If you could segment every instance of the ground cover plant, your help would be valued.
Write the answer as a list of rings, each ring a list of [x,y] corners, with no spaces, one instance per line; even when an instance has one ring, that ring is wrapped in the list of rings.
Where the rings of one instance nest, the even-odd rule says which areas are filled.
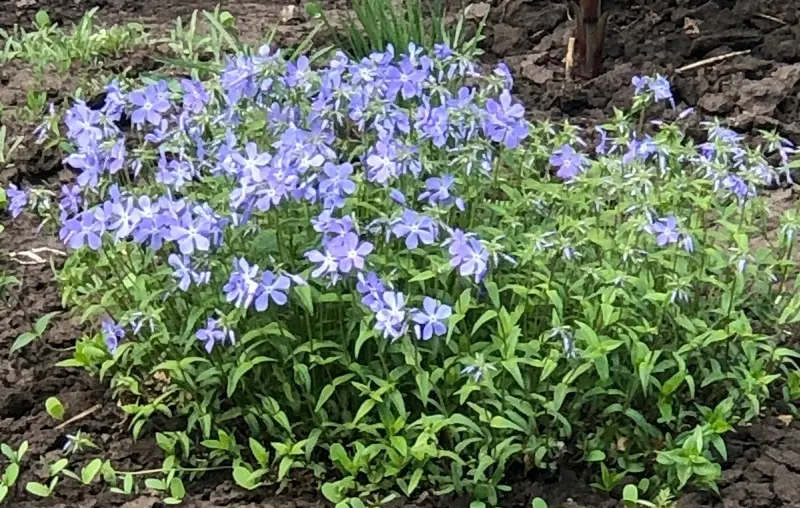
[[[63,240],[75,250],[61,275],[65,301],[101,327],[81,342],[68,366],[82,366],[108,379],[132,416],[136,435],[160,414],[179,418],[186,430],[160,433],[158,440],[175,461],[195,470],[233,463],[234,478],[245,488],[289,480],[292,470],[308,468],[324,479],[323,492],[332,502],[377,504],[393,491],[411,496],[421,488],[460,492],[494,503],[509,463],[548,468],[568,460],[601,463],[600,488],[611,489],[624,473],[654,475],[642,489],[713,483],[725,452],[720,435],[758,415],[772,385],[796,398],[795,352],[783,346],[783,328],[796,319],[791,255],[796,215],[786,214],[778,243],[756,249],[750,240],[762,230],[768,208],[756,189],[775,175],[760,150],[747,149],[733,131],[709,124],[709,142],[697,147],[682,134],[680,124],[644,124],[645,108],[654,100],[669,101],[669,84],[661,78],[637,80],[635,110],[617,116],[599,131],[599,144],[587,147],[576,128],[529,124],[509,92],[510,77],[505,67],[481,76],[470,57],[440,46],[427,53],[412,46],[353,61],[339,54],[330,61],[285,58],[267,49],[232,59],[219,74],[198,79],[113,84],[99,110],[79,102],[66,114],[65,125],[74,152],[66,161],[80,172],[76,184],[65,188],[56,217]],[[47,195],[8,189],[13,214]],[[789,168],[791,148],[773,136],[763,149],[779,154],[781,172]]]

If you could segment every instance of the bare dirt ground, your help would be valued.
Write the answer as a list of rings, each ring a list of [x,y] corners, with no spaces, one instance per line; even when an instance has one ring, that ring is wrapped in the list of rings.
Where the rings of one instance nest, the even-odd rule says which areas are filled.
[[[717,114],[739,130],[776,129],[797,143],[800,137],[800,2],[761,0],[606,0],[604,8],[613,14],[607,36],[603,74],[592,80],[565,80],[563,58],[573,25],[564,2],[527,0],[486,1],[490,9],[484,59],[489,64],[503,59],[517,75],[516,93],[524,100],[533,118],[558,120],[568,118],[581,124],[600,120],[616,106],[625,106],[630,97],[630,78],[636,74],[661,72],[673,80],[677,102],[697,108],[701,118]],[[122,416],[103,385],[81,372],[53,367],[69,354],[58,350],[71,346],[81,330],[61,315],[54,320],[43,341],[13,356],[0,355],[0,442],[15,444],[29,439],[32,457],[57,455],[68,433],[87,432],[101,448],[97,456],[110,458],[119,470],[141,470],[160,466],[161,454],[150,435],[133,442]],[[689,493],[678,505],[683,507],[756,508],[800,507],[800,426],[767,417],[763,422],[733,434],[728,441],[729,453],[719,498],[703,493]],[[89,7],[100,6],[98,17],[105,23],[136,21],[165,32],[177,16],[189,16],[194,9],[213,9],[215,2],[204,0],[4,0],[0,2],[0,28],[30,23],[38,9],[46,9],[54,21],[64,23],[77,20]],[[2,258],[0,270],[14,274],[22,283],[8,307],[0,307],[0,350],[7,351],[14,339],[45,313],[61,309],[58,290],[48,265],[18,265]],[[245,494],[224,475],[210,475],[192,484],[184,506],[201,508],[270,506],[283,508],[324,505],[311,481],[299,479],[291,492],[276,496],[263,490]],[[618,506],[615,500],[592,492],[586,475],[567,470],[559,475],[511,475],[512,491],[500,504],[509,507],[527,507],[534,496],[542,496],[552,505],[579,508]],[[279,43],[294,44],[310,33],[311,22],[304,18],[302,4],[290,0],[222,3],[235,17],[245,39],[257,40],[277,23]],[[49,500],[37,499],[22,490],[25,481],[37,478],[37,466],[24,470],[18,491],[10,495],[10,507],[103,508],[107,507],[148,508],[163,506],[159,499],[145,492],[128,498],[66,481]],[[55,182],[70,176],[52,156],[31,150],[21,155],[16,169],[0,176],[0,181]],[[0,102],[12,107],[23,103],[34,76],[22,65],[0,65]],[[32,222],[11,223],[3,216],[7,228],[2,237],[5,253],[43,246],[59,247],[55,238],[35,233]],[[44,410],[44,401],[51,396],[59,396],[71,416],[99,405],[90,415],[60,430]],[[97,72],[78,68],[67,76],[49,75],[43,86],[51,99],[69,96],[81,72]],[[143,72],[157,68],[151,54],[136,51],[106,64],[104,72],[131,66]],[[427,499],[407,506],[468,506],[466,499]],[[686,70],[681,68],[723,55],[724,59]],[[345,1],[327,2],[329,8],[343,8]]]

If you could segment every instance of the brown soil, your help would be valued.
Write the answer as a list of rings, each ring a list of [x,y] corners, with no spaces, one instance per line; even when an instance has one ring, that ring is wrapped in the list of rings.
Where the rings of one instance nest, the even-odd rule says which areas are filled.
[[[591,122],[629,101],[631,76],[658,71],[673,78],[676,99],[706,115],[721,115],[739,129],[776,128],[796,142],[800,140],[800,4],[791,1],[761,0],[607,0],[604,7],[613,14],[607,36],[603,74],[594,80],[565,80],[562,60],[573,23],[568,19],[566,3],[535,0],[494,0],[492,4],[484,49],[487,64],[503,58],[517,75],[517,90],[534,117]],[[0,441],[14,445],[28,439],[31,449],[17,490],[10,495],[10,506],[25,508],[41,507],[86,508],[101,507],[150,508],[163,506],[159,499],[144,490],[134,497],[115,496],[97,486],[88,488],[68,480],[58,487],[53,499],[41,500],[24,492],[25,481],[39,479],[39,456],[53,461],[69,433],[86,432],[101,449],[78,456],[78,462],[93,455],[111,459],[118,471],[158,468],[162,456],[150,435],[133,442],[122,415],[103,385],[79,371],[53,367],[80,333],[80,327],[63,316],[57,316],[42,341],[14,355],[0,355]],[[769,419],[732,435],[720,498],[702,493],[689,493],[679,504],[682,508],[763,508],[800,507],[800,425]],[[106,22],[137,21],[158,30],[195,9],[213,9],[215,0],[74,0],[1,0],[0,29],[17,23],[29,24],[38,9],[46,8],[54,21],[65,23],[78,19],[88,8],[100,6],[99,18]],[[1,256],[0,271],[14,274],[22,283],[7,306],[0,302],[0,351],[8,350],[15,337],[31,328],[37,317],[60,308],[58,291],[48,264],[21,265]],[[226,474],[208,476],[190,485],[185,506],[246,508],[260,506],[282,507],[325,506],[310,482],[298,481],[294,493],[276,497],[264,492],[248,493],[234,487]],[[515,477],[513,491],[501,501],[504,507],[527,507],[534,496],[544,497],[551,505],[578,508],[618,506],[615,500],[592,491],[586,476],[567,471],[557,476]],[[236,18],[245,38],[256,40],[278,22],[278,38],[284,45],[298,42],[311,30],[298,2],[288,0],[232,2],[225,6]],[[32,148],[19,155],[16,168],[0,175],[0,184],[10,179],[38,182],[68,178],[57,160]],[[54,237],[34,233],[35,225],[25,220],[13,223],[2,217],[7,228],[2,237],[4,254],[44,246],[61,248]],[[7,108],[25,104],[25,93],[34,76],[24,65],[0,65],[0,100]],[[99,409],[62,429],[44,410],[44,401],[57,395],[66,406],[68,418],[98,405]],[[43,84],[50,99],[67,97],[77,81],[75,72],[67,76],[49,75]],[[104,66],[108,71],[132,65],[135,71],[155,68],[151,55],[136,51]],[[711,57],[744,50],[751,52],[675,75],[678,68]],[[469,506],[467,500],[426,500],[410,506]]]

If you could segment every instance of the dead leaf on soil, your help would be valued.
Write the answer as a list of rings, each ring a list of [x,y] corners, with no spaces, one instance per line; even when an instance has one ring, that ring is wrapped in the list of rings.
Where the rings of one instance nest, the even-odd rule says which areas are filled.
[[[778,415],[777,418],[780,421],[786,426],[788,427],[793,421],[793,416],[791,415]]]
[[[686,17],[684,20],[684,24],[683,28],[685,32],[690,35],[696,35],[700,33],[698,25],[699,21],[691,18]]]

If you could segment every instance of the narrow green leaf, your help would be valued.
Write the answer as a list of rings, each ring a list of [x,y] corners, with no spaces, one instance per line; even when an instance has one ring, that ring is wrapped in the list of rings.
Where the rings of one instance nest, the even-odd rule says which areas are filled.
[[[486,310],[483,314],[475,323],[472,330],[473,336],[481,326],[487,322],[497,317],[497,312],[494,310]]]
[[[47,486],[37,482],[28,482],[26,485],[26,490],[30,493],[39,497],[48,497],[50,494],[50,490]]]
[[[319,412],[327,401],[332,396],[335,391],[335,386],[332,384],[328,384],[322,389],[315,408],[315,412]]]
[[[38,338],[38,336],[32,332],[26,332],[17,337],[10,349],[11,353],[15,352],[23,348]]]
[[[361,406],[357,412],[355,417],[353,420],[352,424],[355,425],[365,416],[370,412],[375,405],[375,400],[371,399],[367,399],[367,400],[363,402]]]
[[[306,285],[294,285],[293,291],[299,298],[301,304],[308,314],[312,316],[314,315],[314,308],[310,286]]]
[[[45,405],[48,414],[53,418],[60,421],[63,420],[64,414],[64,409],[62,404],[57,397],[49,397],[46,401]]]
[[[522,428],[515,423],[501,416],[496,416],[492,418],[490,423],[491,427],[501,429],[511,429],[522,433],[526,432]]]
[[[81,481],[87,485],[91,483],[96,477],[102,466],[103,462],[100,458],[95,458],[81,470]]]

